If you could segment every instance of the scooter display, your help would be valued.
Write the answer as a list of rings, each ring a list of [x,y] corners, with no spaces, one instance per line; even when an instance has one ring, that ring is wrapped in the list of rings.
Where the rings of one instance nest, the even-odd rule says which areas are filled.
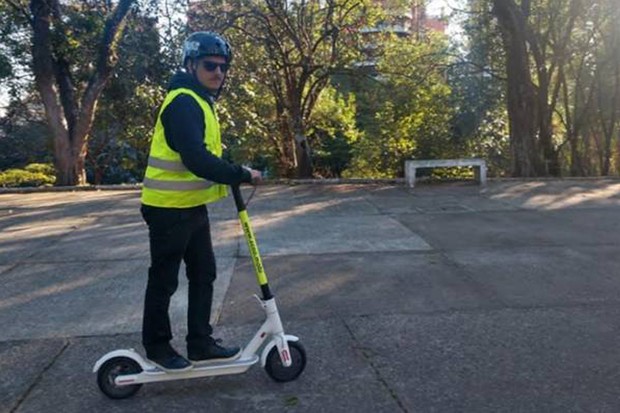
[[[252,260],[257,280],[261,290],[262,298],[255,295],[265,313],[266,319],[256,333],[242,350],[238,358],[231,361],[215,361],[200,365],[183,372],[166,372],[158,368],[134,349],[121,349],[107,353],[96,362],[93,372],[97,374],[97,382],[100,389],[105,395],[113,399],[127,398],[135,394],[143,384],[148,383],[244,373],[260,360],[261,365],[272,379],[278,382],[287,382],[296,379],[303,371],[306,365],[306,352],[298,337],[285,334],[274,296],[271,292],[247,211],[239,186],[233,186],[232,191],[239,218]]]

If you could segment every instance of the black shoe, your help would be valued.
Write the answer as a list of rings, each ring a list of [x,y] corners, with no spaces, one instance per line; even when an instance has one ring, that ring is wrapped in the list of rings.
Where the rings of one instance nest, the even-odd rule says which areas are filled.
[[[192,369],[193,365],[185,358],[180,355],[175,351],[171,349],[170,351],[166,352],[164,356],[158,357],[146,357],[150,362],[162,370],[169,373],[184,372]]]
[[[199,365],[210,362],[221,361],[227,361],[237,359],[241,354],[241,350],[238,346],[226,348],[220,345],[221,340],[219,339],[209,343],[201,349],[196,349],[188,350],[188,359],[195,365]]]

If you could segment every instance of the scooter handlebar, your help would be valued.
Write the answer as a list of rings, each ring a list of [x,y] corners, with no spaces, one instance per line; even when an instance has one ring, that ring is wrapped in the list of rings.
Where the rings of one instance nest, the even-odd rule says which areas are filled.
[[[236,207],[239,212],[245,210],[246,206],[239,185],[231,185],[232,192]]]

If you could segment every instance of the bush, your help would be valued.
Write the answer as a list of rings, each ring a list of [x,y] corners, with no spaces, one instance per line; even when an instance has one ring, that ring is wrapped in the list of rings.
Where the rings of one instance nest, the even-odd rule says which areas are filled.
[[[31,163],[33,164],[28,164],[24,169],[25,171],[33,173],[40,173],[46,175],[50,177],[54,177],[55,175],[55,170],[53,165],[52,164],[40,163]]]
[[[54,170],[53,166],[49,164],[34,163],[28,165],[23,169],[9,169],[0,173],[0,187],[15,187],[48,186],[53,185],[55,181]]]

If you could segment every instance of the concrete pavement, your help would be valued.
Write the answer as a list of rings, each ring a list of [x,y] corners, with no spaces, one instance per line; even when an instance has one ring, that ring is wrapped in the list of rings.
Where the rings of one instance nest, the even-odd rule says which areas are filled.
[[[283,384],[273,383],[257,365],[243,375],[145,385],[132,399],[111,401],[99,392],[91,366],[101,355],[115,348],[140,347],[140,323],[148,257],[147,230],[139,215],[138,191],[97,191],[0,194],[0,412],[123,412],[128,411],[305,412],[620,412],[620,308],[619,247],[620,180],[602,180],[492,181],[484,188],[470,184],[420,185],[412,190],[399,185],[309,185],[260,187],[248,206],[263,258],[288,333],[299,335],[308,351],[308,367],[297,381]],[[219,273],[213,315],[217,335],[227,342],[242,343],[251,337],[261,319],[261,311],[252,296],[257,290],[250,260],[237,223],[231,199],[210,208]],[[171,307],[177,349],[184,350],[186,281],[183,276]]]

